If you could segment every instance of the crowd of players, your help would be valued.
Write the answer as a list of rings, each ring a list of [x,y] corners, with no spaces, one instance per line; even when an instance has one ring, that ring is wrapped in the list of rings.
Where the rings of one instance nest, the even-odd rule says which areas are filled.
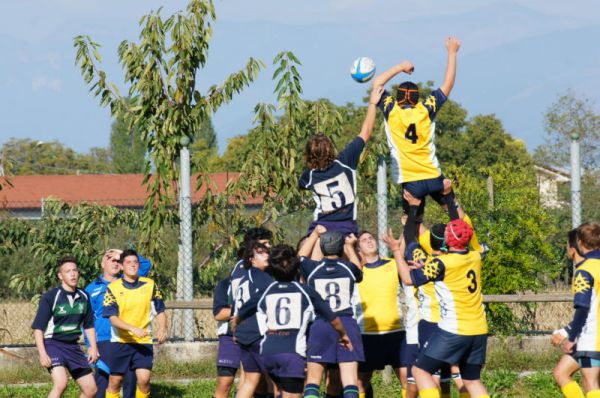
[[[262,227],[247,230],[232,271],[215,289],[213,311],[218,327],[217,383],[214,398],[229,398],[237,375],[236,398],[301,397],[373,397],[372,374],[390,364],[402,384],[402,397],[450,397],[450,385],[454,381],[461,397],[485,398],[490,396],[479,378],[485,361],[488,328],[482,299],[481,268],[487,247],[479,242],[470,221],[454,195],[451,182],[443,176],[435,154],[434,119],[454,86],[459,40],[447,38],[448,61],[442,86],[420,101],[418,88],[412,81],[399,84],[395,98],[383,88],[391,78],[402,72],[409,74],[415,69],[410,61],[403,61],[375,78],[362,130],[338,155],[329,137],[319,133],[308,140],[304,154],[306,168],[299,180],[300,186],[312,192],[316,205],[313,221],[306,235],[295,248],[285,244],[272,245],[271,231]],[[60,397],[66,387],[68,371],[81,387],[83,397],[121,397],[149,397],[153,353],[149,325],[153,316],[158,316],[158,343],[167,339],[164,303],[156,284],[146,276],[150,267],[134,250],[107,250],[102,259],[103,274],[84,291],[77,288],[79,272],[74,258],[61,258],[57,271],[61,285],[42,296],[33,327],[41,364],[49,369],[54,385],[48,397]],[[598,288],[600,281],[600,225],[587,223],[569,234],[569,254],[577,264],[574,282],[576,312],[572,324],[554,333],[552,343],[563,347],[566,354],[554,372],[566,397],[585,396],[571,376],[581,366],[587,397],[599,397],[600,350],[597,336]],[[373,131],[377,110],[382,110],[392,162],[392,179],[403,187],[403,233],[397,238],[390,229],[383,239],[393,257],[381,258],[375,235],[358,229],[356,171],[362,153]],[[448,213],[449,222],[425,228],[422,222],[426,196],[435,199]],[[76,343],[83,328],[89,347],[85,356]],[[90,363],[97,363],[94,375]]]

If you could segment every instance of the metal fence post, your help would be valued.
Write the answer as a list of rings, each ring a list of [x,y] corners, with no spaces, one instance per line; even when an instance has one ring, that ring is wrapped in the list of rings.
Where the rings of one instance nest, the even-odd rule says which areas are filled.
[[[389,254],[387,248],[382,239],[388,228],[387,215],[388,206],[387,201],[387,187],[386,160],[384,156],[380,156],[378,160],[377,179],[377,207],[378,219],[377,217],[378,225],[378,244],[380,257],[385,257]]]
[[[571,194],[572,216],[572,227],[575,228],[581,224],[581,174],[580,155],[579,134],[574,131],[571,134]]]
[[[188,301],[193,300],[193,280],[192,257],[192,228],[191,197],[190,154],[188,149],[189,139],[185,136],[181,142],[182,146],[180,153],[180,234],[178,274],[178,298]],[[185,309],[183,316],[183,336],[185,341],[193,341],[194,337],[194,319],[193,310]],[[179,283],[182,283],[181,289]]]

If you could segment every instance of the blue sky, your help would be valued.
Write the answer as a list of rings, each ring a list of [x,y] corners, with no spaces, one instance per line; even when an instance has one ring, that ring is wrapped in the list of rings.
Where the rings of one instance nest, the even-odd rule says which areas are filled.
[[[218,112],[213,119],[221,152],[229,137],[245,133],[252,124],[254,105],[259,102],[274,102],[271,61],[280,50],[291,50],[301,59],[305,99],[329,98],[336,103],[360,102],[367,86],[351,81],[348,70],[354,58],[362,56],[373,57],[380,71],[409,58],[417,68],[411,79],[418,81],[434,80],[438,84],[443,77],[446,56],[443,42],[447,35],[457,35],[461,40],[457,80],[452,97],[468,110],[469,116],[494,113],[502,120],[506,129],[532,149],[544,141],[543,115],[548,106],[568,90],[593,99],[600,90],[600,53],[597,42],[600,32],[600,3],[592,0],[505,0],[501,1],[469,0],[404,2],[384,0],[308,0],[298,1],[266,0],[216,0],[217,18],[207,67],[199,75],[199,87],[204,88],[222,81],[228,74],[241,68],[251,55],[262,60],[269,66],[255,84]],[[163,15],[185,8],[186,1],[176,0],[64,0],[42,1],[25,0],[4,3],[0,23],[0,101],[2,113],[0,120],[0,144],[12,137],[60,141],[82,153],[95,146],[108,146],[111,120],[109,114],[88,91],[74,62],[73,36],[86,33],[102,45],[103,67],[112,81],[122,86],[123,76],[115,51],[122,39],[135,39],[139,31],[138,20],[148,11],[163,6]]]

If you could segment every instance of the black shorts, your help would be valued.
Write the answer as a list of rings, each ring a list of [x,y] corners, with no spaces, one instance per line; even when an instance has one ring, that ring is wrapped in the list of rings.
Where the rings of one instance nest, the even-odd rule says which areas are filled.
[[[443,184],[444,176],[442,175],[435,178],[402,183],[402,188],[410,192],[413,196],[422,200],[418,213],[421,216],[424,212],[426,196],[430,196],[441,205],[444,204],[443,199],[443,192],[444,188]],[[402,199],[403,210],[405,214],[408,214],[410,207],[406,201],[407,200]]]
[[[365,358],[364,362],[359,362],[359,372],[371,372],[375,370],[382,370],[387,364],[394,368],[400,368],[402,365],[402,351],[403,343],[406,339],[406,335],[405,331],[398,331],[389,333],[374,335],[361,335],[364,350]]]
[[[284,377],[279,377],[272,374],[269,374],[275,384],[277,385],[278,389],[284,392],[296,394],[302,393],[304,390],[304,378]]]

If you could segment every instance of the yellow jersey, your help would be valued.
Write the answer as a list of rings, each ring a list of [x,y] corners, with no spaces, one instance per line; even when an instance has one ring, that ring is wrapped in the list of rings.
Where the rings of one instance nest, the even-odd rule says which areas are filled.
[[[420,101],[415,107],[403,107],[398,104],[393,96],[385,90],[378,105],[383,112],[387,139],[392,161],[391,167],[392,179],[397,183],[403,183],[435,178],[441,176],[441,170],[435,153],[436,149],[434,141],[435,135],[435,116],[445,102],[447,98],[441,90],[437,88],[424,102]]]
[[[362,334],[384,334],[403,330],[402,286],[400,282],[395,260],[387,258],[382,258],[373,263],[363,266],[363,280],[356,285],[354,301],[354,314]]]
[[[440,319],[437,326],[448,332],[460,335],[477,335],[486,334],[488,330],[481,289],[481,276],[482,254],[478,252],[465,250],[460,252],[452,252],[434,257],[429,257],[423,268],[411,270],[411,277],[415,286],[422,286],[433,281],[437,298],[440,304]]]
[[[585,260],[578,265],[573,278],[572,289],[574,296],[574,306],[579,307],[588,308],[589,310],[585,323],[577,339],[577,355],[584,356],[600,359],[600,329],[599,325],[600,313],[600,251],[593,251],[585,254]]]
[[[148,334],[141,338],[128,331],[113,327],[111,333],[111,342],[127,343],[148,344],[152,344],[151,329],[151,322],[155,315],[165,311],[165,305],[160,292],[152,279],[143,277],[139,277],[135,283],[130,283],[121,278],[109,284],[104,298],[103,307],[103,317],[108,318],[112,316],[116,316],[123,321],[138,328],[146,330]]]

